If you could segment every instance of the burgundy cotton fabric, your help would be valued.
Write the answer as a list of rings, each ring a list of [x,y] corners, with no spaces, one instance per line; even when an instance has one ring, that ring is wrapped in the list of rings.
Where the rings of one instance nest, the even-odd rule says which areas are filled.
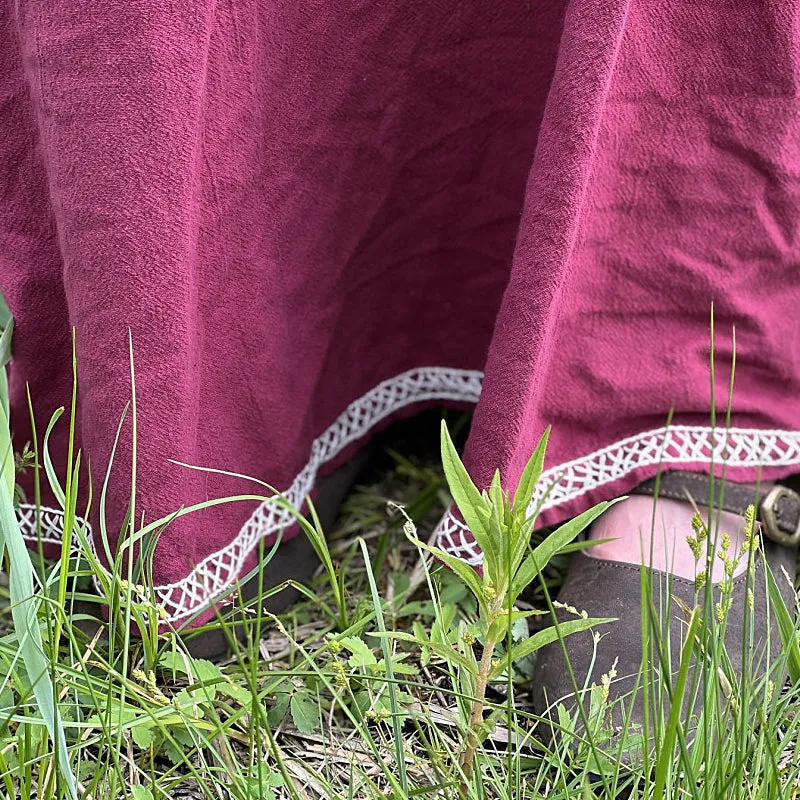
[[[799,33],[793,3],[744,0],[708,3],[619,0],[336,3],[247,0],[169,4],[146,0],[8,0],[0,27],[0,286],[17,321],[12,369],[12,422],[18,448],[31,438],[25,386],[29,384],[40,437],[54,409],[70,401],[73,326],[79,378],[78,445],[90,470],[94,498],[88,521],[100,550],[97,502],[120,417],[131,398],[128,331],[135,359],[137,414],[136,515],[148,522],[207,499],[265,491],[244,479],[188,469],[175,461],[250,475],[287,492],[298,505],[321,473],[341,462],[388,420],[434,403],[478,405],[465,459],[474,478],[485,486],[497,467],[510,488],[546,425],[554,426],[541,493],[556,480],[541,521],[550,524],[631,488],[663,467],[726,470],[733,480],[786,476],[800,464],[800,349],[797,222],[800,209]],[[273,503],[228,503],[174,520],[161,535],[153,567],[157,598],[176,625],[201,609],[252,568],[259,540],[271,541],[292,519]],[[130,414],[117,449],[107,500],[108,531],[116,538],[130,498]],[[716,408],[725,408],[735,325],[737,360],[731,431],[712,430],[708,343],[711,301],[716,317]],[[441,524],[440,543],[474,563],[480,558],[463,526],[450,514]],[[44,540],[57,543],[62,518],[56,498],[45,492]],[[67,429],[62,419],[50,440],[54,461],[63,478]],[[31,505],[19,508],[27,534],[35,534]]]

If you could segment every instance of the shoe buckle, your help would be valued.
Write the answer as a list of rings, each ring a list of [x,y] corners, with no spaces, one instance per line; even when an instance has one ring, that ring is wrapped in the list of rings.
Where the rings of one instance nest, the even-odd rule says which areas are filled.
[[[772,487],[766,495],[760,505],[760,520],[764,529],[764,533],[771,541],[786,547],[796,547],[800,542],[800,494],[785,486],[779,484]],[[782,527],[778,518],[782,511],[784,518],[788,518],[795,527],[794,532],[787,532],[786,525]],[[785,508],[788,503],[789,508]]]

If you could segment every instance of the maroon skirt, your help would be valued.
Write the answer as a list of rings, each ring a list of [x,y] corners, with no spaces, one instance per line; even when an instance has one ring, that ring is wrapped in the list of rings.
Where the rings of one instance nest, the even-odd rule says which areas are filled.
[[[510,488],[546,425],[554,427],[541,492],[552,484],[541,523],[555,523],[666,468],[722,469],[734,480],[786,476],[800,465],[800,100],[800,41],[792,2],[757,0],[575,0],[388,2],[252,0],[174,4],[145,0],[5,1],[0,21],[0,285],[17,322],[11,373],[12,424],[18,448],[31,439],[26,392],[29,385],[40,439],[54,409],[70,401],[72,330],[77,347],[79,445],[93,497],[86,524],[102,557],[97,505],[119,422],[131,398],[129,333],[137,381],[136,516],[144,525],[203,500],[266,491],[246,479],[182,466],[215,468],[267,481],[300,506],[320,475],[345,460],[387,421],[431,404],[478,404],[465,458],[475,481],[485,486],[497,467]],[[220,504],[173,520],[161,534],[152,566],[156,595],[175,624],[202,610],[253,566],[259,541],[293,533],[291,514],[270,500]],[[107,490],[106,519],[113,548],[131,496],[131,413],[124,420]],[[440,526],[440,543],[475,564],[481,559],[467,530],[450,514]],[[63,513],[56,493],[45,491],[41,536],[55,548],[62,537]],[[53,462],[64,479],[68,428],[62,418],[50,439]],[[736,370],[730,429],[724,423],[736,328]],[[711,304],[715,314],[716,386],[709,378]],[[34,506],[19,507],[25,534],[36,537]]]

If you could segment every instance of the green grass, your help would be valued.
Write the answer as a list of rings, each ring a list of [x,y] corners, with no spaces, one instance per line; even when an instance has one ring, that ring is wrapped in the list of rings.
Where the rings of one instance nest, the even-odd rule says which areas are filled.
[[[219,664],[192,658],[180,633],[164,629],[162,612],[140,585],[146,585],[160,523],[138,528],[131,507],[127,540],[108,571],[101,566],[87,542],[76,505],[80,453],[72,451],[67,486],[59,487],[45,437],[23,460],[60,494],[76,550],[66,544],[59,559],[48,561],[24,549],[13,509],[13,473],[4,382],[0,381],[0,443],[6,456],[0,478],[0,521],[6,578],[0,588],[0,796],[10,798],[81,798],[150,800],[187,797],[256,800],[276,798],[593,798],[723,798],[735,800],[800,797],[800,655],[797,626],[772,583],[769,597],[784,641],[771,643],[776,660],[765,676],[748,663],[743,676],[732,675],[724,643],[726,608],[707,588],[698,590],[696,609],[687,609],[687,632],[677,675],[669,675],[659,608],[642,602],[642,633],[646,644],[639,688],[653,713],[645,733],[612,728],[607,682],[585,688],[589,701],[574,714],[555,708],[553,738],[531,708],[530,674],[540,645],[586,629],[600,633],[608,621],[577,618],[553,629],[548,612],[569,552],[583,529],[607,503],[553,532],[533,534],[527,503],[542,467],[546,437],[534,454],[514,497],[507,496],[497,479],[485,494],[473,487],[444,428],[441,459],[394,453],[393,466],[352,492],[334,531],[321,531],[317,518],[302,522],[324,565],[297,604],[279,617],[265,615],[258,600],[213,622],[227,631],[235,651]],[[430,532],[449,499],[448,486],[487,554],[482,576],[454,562],[449,570],[431,557]],[[698,718],[683,720],[678,710],[681,699],[704,690]],[[710,520],[692,531],[716,554],[719,537]],[[673,712],[658,713],[669,696]],[[95,501],[104,509],[105,486]],[[643,572],[643,598],[651,595]],[[750,656],[747,634],[741,648]]]
[[[398,456],[394,468],[353,492],[325,546],[340,583],[325,569],[304,598],[278,619],[242,612],[215,624],[245,626],[245,639],[231,659],[218,665],[190,658],[179,634],[158,632],[159,613],[146,598],[137,598],[124,577],[98,573],[88,546],[55,562],[34,561],[40,633],[67,751],[67,764],[60,763],[21,654],[11,601],[15,563],[2,590],[0,654],[7,678],[0,683],[0,794],[10,798],[70,797],[67,773],[75,776],[78,796],[88,798],[421,798],[527,798],[796,797],[800,775],[797,750],[798,677],[784,652],[767,680],[725,687],[734,697],[698,726],[685,725],[678,714],[656,724],[647,764],[618,758],[629,747],[605,729],[602,687],[594,688],[590,720],[560,715],[561,731],[548,748],[536,739],[539,721],[530,708],[528,645],[547,625],[540,616],[510,616],[498,630],[494,674],[485,688],[478,726],[474,713],[479,686],[471,662],[480,663],[491,621],[481,617],[481,600],[459,576],[426,560],[415,542],[424,542],[441,510],[444,481],[435,464]],[[722,691],[716,665],[725,660],[716,616],[695,612],[688,654],[699,640],[713,654],[699,680]],[[517,600],[518,613],[547,608],[546,587],[557,584],[557,556],[539,579],[531,573],[532,603]],[[104,622],[97,613],[69,614],[74,601],[90,601],[89,582],[97,576],[113,614]],[[400,500],[420,511],[413,529],[392,505]],[[684,670],[669,684],[677,692],[691,690]],[[131,618],[144,637],[125,636]],[[523,654],[509,670],[507,660],[513,647]],[[465,767],[464,753],[474,749],[472,767]]]

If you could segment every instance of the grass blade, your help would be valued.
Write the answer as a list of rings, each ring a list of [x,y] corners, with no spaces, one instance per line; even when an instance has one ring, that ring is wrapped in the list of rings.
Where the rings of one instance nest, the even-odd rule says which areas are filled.
[[[404,795],[408,796],[408,783],[403,745],[402,721],[400,715],[400,707],[397,696],[397,685],[394,679],[392,656],[389,640],[386,636],[381,636],[381,644],[386,667],[387,689],[389,695],[391,712],[395,751],[399,781]],[[371,566],[370,555],[364,540],[359,538],[372,598],[377,628],[382,635],[386,633],[381,601]]]
[[[655,787],[653,793],[653,800],[661,800],[664,796],[666,785],[667,776],[674,757],[674,748],[683,711],[683,700],[687,683],[689,669],[694,648],[697,630],[700,624],[699,608],[696,607],[692,612],[681,656],[677,682],[671,701],[671,706],[661,750],[656,763]]]
[[[797,684],[800,679],[800,648],[791,614],[787,607],[773,574],[765,557],[762,561],[765,574],[769,599],[771,606],[771,610],[775,617],[780,634],[782,645],[786,654],[786,662],[792,684]]]
[[[45,656],[37,614],[39,602],[34,593],[33,566],[14,510],[12,498],[5,485],[0,485],[0,539],[7,552],[10,565],[9,584],[13,623],[18,638],[21,655],[32,684],[35,698],[51,738],[56,748],[60,770],[67,786],[70,797],[77,798],[76,785],[69,763],[64,730],[54,699],[54,690],[49,671],[49,663]],[[2,430],[0,436],[8,433]]]

